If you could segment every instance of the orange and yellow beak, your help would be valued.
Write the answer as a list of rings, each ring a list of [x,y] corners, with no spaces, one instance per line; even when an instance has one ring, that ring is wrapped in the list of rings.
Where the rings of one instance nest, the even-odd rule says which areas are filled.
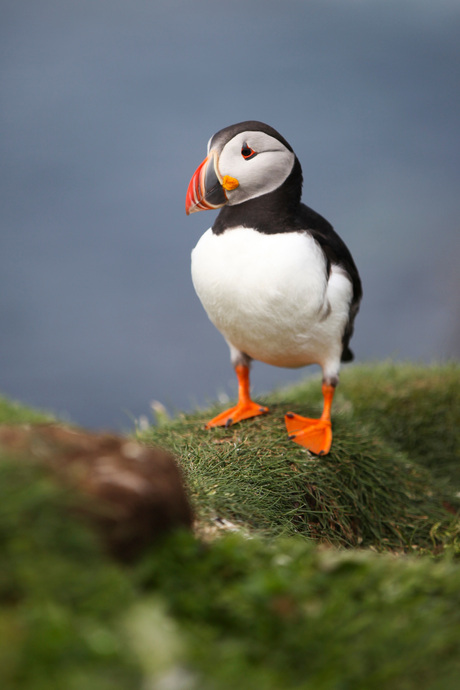
[[[229,201],[225,190],[235,189],[238,185],[238,181],[234,178],[227,176],[221,177],[218,168],[218,156],[215,151],[211,151],[204,161],[198,167],[191,179],[187,190],[186,197],[185,207],[187,215],[203,210],[208,210],[217,209],[225,205]]]

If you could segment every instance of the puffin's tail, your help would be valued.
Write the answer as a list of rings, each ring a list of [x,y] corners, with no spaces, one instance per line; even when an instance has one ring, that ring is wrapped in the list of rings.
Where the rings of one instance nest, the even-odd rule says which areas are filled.
[[[354,354],[352,350],[347,346],[342,350],[341,361],[344,362],[349,362],[353,360],[354,358]]]

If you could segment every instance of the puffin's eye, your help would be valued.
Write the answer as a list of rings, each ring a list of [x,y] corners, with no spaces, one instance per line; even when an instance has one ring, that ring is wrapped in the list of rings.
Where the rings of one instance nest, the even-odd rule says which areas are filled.
[[[250,147],[248,146],[247,142],[244,142],[242,147],[241,152],[242,155],[245,160],[248,160],[252,158],[257,155],[255,151]]]

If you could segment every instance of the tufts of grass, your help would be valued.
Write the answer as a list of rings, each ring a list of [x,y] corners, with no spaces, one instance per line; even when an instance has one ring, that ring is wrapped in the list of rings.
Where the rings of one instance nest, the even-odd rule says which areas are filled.
[[[393,690],[455,690],[458,683],[460,648],[460,570],[453,560],[391,556],[353,550],[317,549],[307,540],[297,537],[273,539],[248,538],[235,534],[204,544],[187,533],[177,533],[146,553],[137,565],[122,568],[113,564],[101,553],[92,535],[68,511],[74,497],[58,488],[36,468],[27,470],[16,461],[0,466],[0,550],[2,557],[0,588],[0,687],[12,690],[86,689],[135,690],[170,687],[186,690],[229,690],[237,686],[270,690],[334,690],[342,688]]]
[[[0,471],[0,687],[10,690],[87,690],[137,690],[171,688],[186,690],[229,690],[233,687],[296,690],[456,690],[460,673],[460,566],[452,555],[459,550],[460,531],[442,505],[456,480],[454,457],[459,428],[447,422],[459,401],[454,383],[446,399],[441,377],[458,381],[458,368],[395,368],[389,365],[380,369],[357,367],[345,373],[333,420],[335,436],[332,454],[318,459],[287,440],[282,417],[288,407],[311,416],[321,411],[318,380],[270,396],[271,414],[226,430],[203,431],[203,422],[215,412],[211,410],[181,417],[142,434],[142,439],[172,448],[184,467],[202,528],[211,525],[216,514],[237,524],[242,532],[207,541],[179,532],[144,553],[138,564],[122,567],[110,561],[87,526],[77,519],[77,497],[56,484],[35,464],[2,457]],[[388,388],[378,407],[372,394],[386,379]],[[30,411],[16,410],[17,422],[26,422]],[[430,554],[442,543],[444,550],[435,560]],[[409,399],[413,412],[403,417]],[[417,556],[393,553],[417,550]],[[360,548],[330,548],[330,544]]]
[[[8,399],[0,395],[0,424],[29,424],[50,422],[54,419],[52,415],[26,406],[20,403]]]
[[[426,467],[453,497],[460,492],[460,366],[455,363],[438,366],[424,367],[411,364],[399,365],[384,363],[353,368],[345,372],[343,378],[343,386],[356,414],[366,423],[371,424],[379,433],[405,453],[414,461]]]
[[[459,368],[452,366],[432,368],[387,365],[380,367],[357,367],[348,370],[337,395],[333,418],[334,439],[331,454],[319,459],[287,439],[282,417],[289,408],[307,416],[316,416],[321,412],[320,383],[314,379],[260,401],[270,407],[270,414],[247,421],[229,429],[203,430],[204,423],[217,412],[218,408],[180,417],[170,423],[154,427],[141,435],[143,441],[168,447],[176,454],[185,470],[190,491],[200,520],[208,523],[217,515],[245,528],[267,534],[301,534],[328,544],[398,550],[436,548],[444,528],[451,529],[452,513],[457,502],[454,477],[458,467],[454,462],[459,426],[453,419],[459,408]],[[383,395],[382,381],[391,381]],[[413,402],[408,413],[406,402],[409,398]],[[433,471],[434,455],[438,464]],[[445,374],[446,386],[441,385]]]
[[[394,690],[454,690],[458,684],[460,641],[460,569],[448,560],[397,558],[365,552],[321,550],[298,538],[272,540],[246,539],[238,535],[227,536],[204,546],[187,535],[178,535],[160,551],[146,557],[137,570],[137,577],[146,594],[157,595],[148,599],[148,609],[133,608],[128,615],[129,627],[140,662],[148,677],[152,674],[165,678],[181,677],[189,690],[229,690],[235,687],[296,690],[335,690],[339,688]],[[160,659],[152,666],[158,644],[158,621],[162,622],[166,647],[167,667],[160,668]],[[165,598],[159,601],[158,592]]]

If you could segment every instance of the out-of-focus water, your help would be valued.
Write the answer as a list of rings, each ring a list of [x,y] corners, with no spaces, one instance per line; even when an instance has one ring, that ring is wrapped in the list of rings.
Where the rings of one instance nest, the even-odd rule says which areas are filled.
[[[304,170],[304,201],[328,218],[349,245],[363,277],[365,296],[352,346],[359,361],[390,357],[427,361],[460,355],[459,281],[457,264],[460,245],[459,219],[460,13],[459,3],[315,1],[210,3],[205,0],[67,2],[4,0],[0,12],[1,163],[0,260],[0,392],[92,427],[131,428],[133,417],[149,413],[150,400],[158,399],[172,411],[206,403],[221,393],[233,395],[236,389],[225,343],[205,315],[190,283],[190,250],[215,216],[211,212],[185,217],[184,202],[188,180],[205,155],[208,138],[221,127],[246,119],[260,119],[279,129],[295,149]],[[252,383],[258,393],[300,378],[309,371],[285,371],[255,363]]]

